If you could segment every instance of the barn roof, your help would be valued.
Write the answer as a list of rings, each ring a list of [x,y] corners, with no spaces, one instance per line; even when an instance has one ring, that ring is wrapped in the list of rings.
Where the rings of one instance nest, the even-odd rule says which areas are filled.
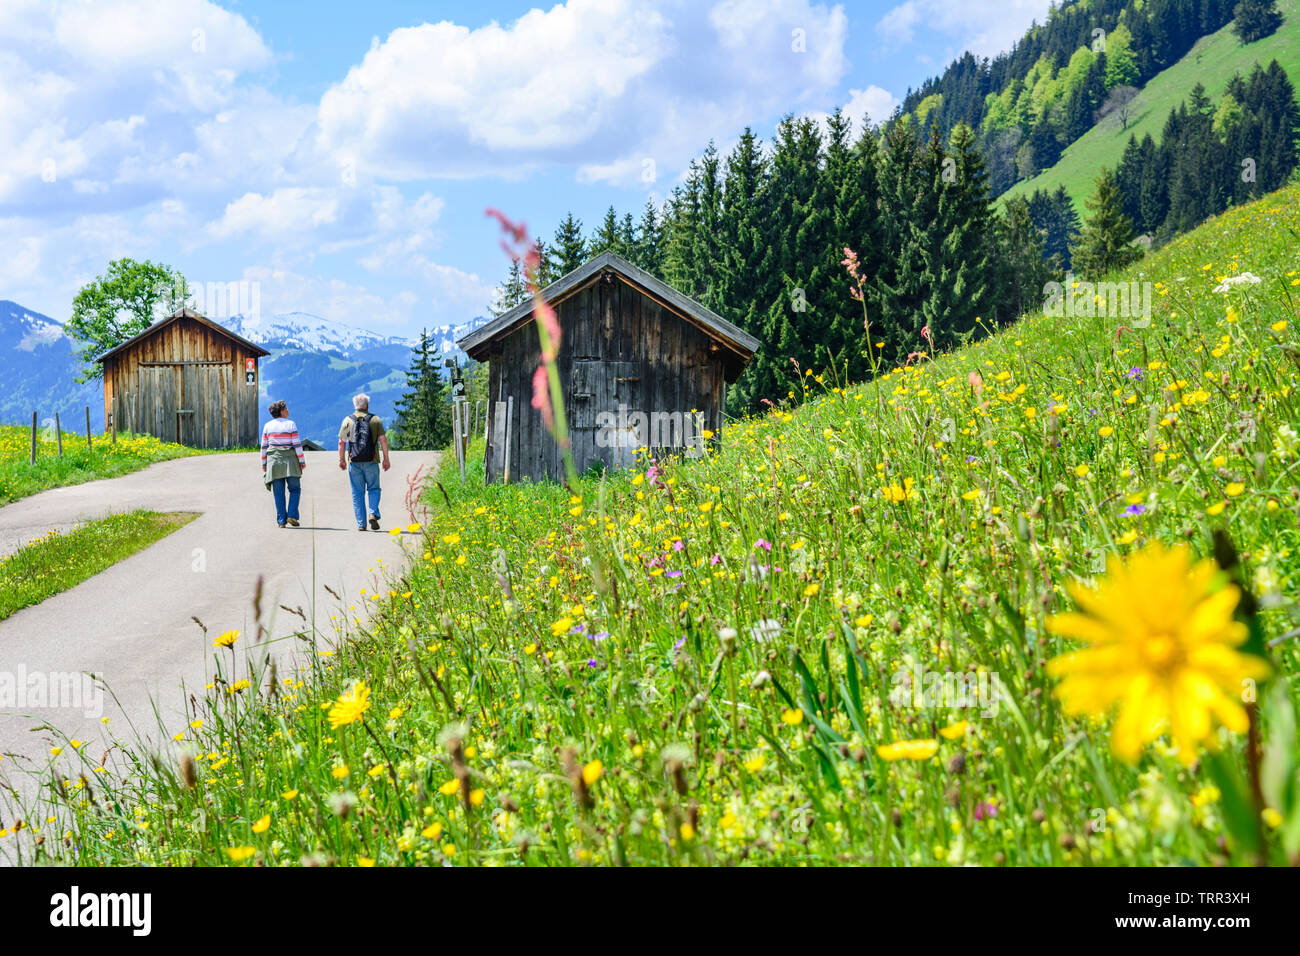
[[[146,329],[115,347],[95,357],[94,361],[103,361],[133,346],[139,342],[157,333],[170,324],[183,318],[194,320],[236,342],[257,356],[265,356],[270,354],[267,350],[187,307],[184,307],[150,326]]]
[[[614,253],[606,251],[547,286],[541,293],[544,301],[553,305],[575,293],[597,279],[607,270],[613,271],[625,282],[657,300],[684,319],[698,326],[708,335],[747,359],[759,349],[761,342],[696,301]],[[489,343],[514,331],[528,320],[534,308],[530,298],[458,340],[457,345],[473,358],[479,359]]]

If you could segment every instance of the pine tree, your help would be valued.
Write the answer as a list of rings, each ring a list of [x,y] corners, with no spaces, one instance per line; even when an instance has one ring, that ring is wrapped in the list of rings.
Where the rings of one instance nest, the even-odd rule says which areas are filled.
[[[632,248],[632,261],[638,266],[656,277],[663,278],[663,236],[659,213],[652,199],[647,199],[643,212],[638,224],[635,239]]]
[[[1277,9],[1276,0],[1240,0],[1234,10],[1234,29],[1243,44],[1253,43],[1274,33],[1284,20]]]
[[[762,337],[764,319],[777,293],[769,265],[771,251],[764,232],[768,219],[764,205],[768,172],[761,145],[751,129],[746,128],[726,160],[722,204],[719,217],[720,249],[718,296],[720,314],[751,334]],[[756,373],[747,370],[727,393],[729,410],[736,414],[757,410],[764,395],[756,391]]]
[[[490,308],[494,316],[502,315],[521,302],[527,297],[527,289],[520,261],[516,258],[512,258],[506,277],[497,287],[495,296]]]
[[[1131,221],[1123,214],[1119,192],[1110,168],[1104,167],[1097,179],[1095,192],[1086,204],[1090,214],[1076,243],[1071,250],[1074,271],[1090,279],[1098,279],[1141,258],[1144,252],[1133,243],[1134,238]]]
[[[588,256],[594,256],[605,251],[609,251],[619,255],[623,254],[618,218],[614,207],[610,204],[601,224],[587,245],[586,252]]]
[[[1047,260],[1044,255],[1044,233],[1035,226],[1030,214],[1029,202],[1020,196],[1007,201],[1004,206],[1004,214],[997,223],[998,235],[1001,299],[1008,317],[1014,319],[1029,312],[1041,303],[1047,283],[1059,277],[1060,271],[1056,264]]]
[[[636,231],[633,216],[629,213],[625,213],[619,227],[619,254],[630,261],[633,257],[636,244]]]
[[[924,163],[918,143],[909,125],[903,122],[890,123],[882,137],[876,163],[879,186],[878,209],[882,245],[890,252],[867,284],[867,315],[871,345],[883,365],[901,364],[908,352],[914,351],[921,324],[918,320],[924,295],[924,269],[914,235],[914,224],[933,220],[933,182],[940,172],[932,157]]]
[[[1029,213],[1034,225],[1044,236],[1044,255],[1048,261],[1055,260],[1062,270],[1071,268],[1070,248],[1079,233],[1080,222],[1077,210],[1064,186],[1060,186],[1054,193],[1039,189],[1029,198]]]
[[[550,261],[549,266],[554,278],[559,278],[578,268],[589,258],[586,243],[583,238],[581,221],[576,219],[570,211],[557,227],[550,250]]]
[[[925,287],[920,316],[935,348],[949,349],[974,332],[977,320],[996,321],[992,260],[993,216],[988,199],[983,162],[975,148],[973,130],[960,122],[954,128],[945,154],[936,135],[927,151],[927,172],[937,164],[937,174],[930,184],[935,196],[933,219],[914,223],[925,268]],[[924,349],[919,333],[913,350]]]
[[[406,391],[395,404],[396,414],[391,437],[394,447],[406,450],[432,450],[446,447],[452,440],[451,412],[447,386],[440,376],[440,353],[425,329],[413,351],[411,366],[406,374]]]

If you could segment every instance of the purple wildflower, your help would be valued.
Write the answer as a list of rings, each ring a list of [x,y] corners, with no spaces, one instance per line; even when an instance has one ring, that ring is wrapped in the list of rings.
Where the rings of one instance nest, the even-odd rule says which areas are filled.
[[[1139,516],[1145,513],[1146,507],[1141,504],[1133,504],[1124,510],[1123,515],[1133,517]]]

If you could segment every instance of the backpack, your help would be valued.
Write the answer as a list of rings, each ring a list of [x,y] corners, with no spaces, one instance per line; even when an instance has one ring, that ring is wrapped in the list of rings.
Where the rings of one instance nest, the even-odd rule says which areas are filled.
[[[367,414],[361,417],[353,416],[353,426],[351,439],[348,443],[349,457],[352,462],[369,462],[375,460],[375,446],[371,426],[371,415]]]

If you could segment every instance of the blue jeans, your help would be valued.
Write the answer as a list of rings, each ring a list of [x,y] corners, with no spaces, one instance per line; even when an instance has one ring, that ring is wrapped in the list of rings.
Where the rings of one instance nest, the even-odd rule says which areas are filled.
[[[380,464],[373,462],[352,462],[347,466],[355,518],[358,527],[364,527],[366,523],[366,499],[368,493],[369,501],[369,513],[377,519],[381,517],[379,512],[380,488]]]
[[[299,519],[299,504],[301,493],[301,482],[299,477],[286,477],[272,480],[272,491],[276,507],[277,521],[278,525],[285,525],[287,518]],[[288,492],[288,500],[286,509],[286,484]]]

